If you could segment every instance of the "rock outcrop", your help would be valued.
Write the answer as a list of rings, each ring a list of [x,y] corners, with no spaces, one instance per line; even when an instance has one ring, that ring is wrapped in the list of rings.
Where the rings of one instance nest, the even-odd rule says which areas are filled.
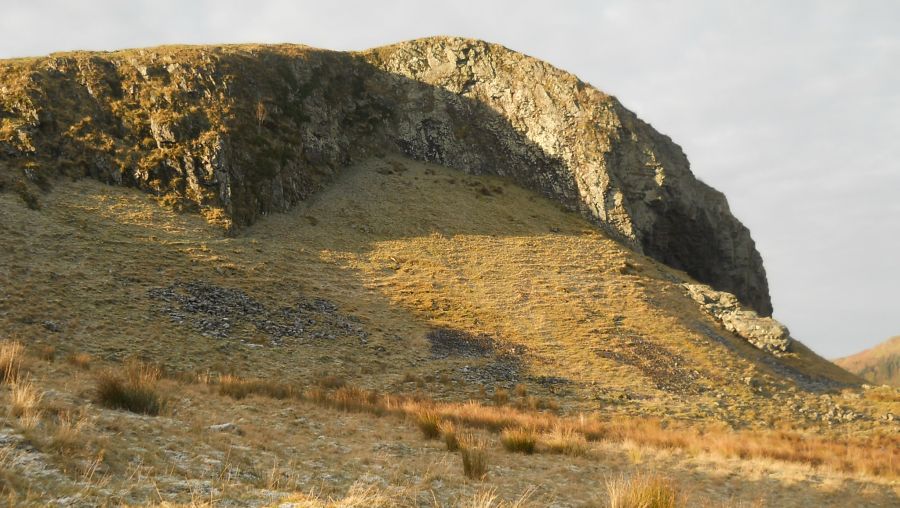
[[[792,339],[788,330],[785,326],[770,317],[761,317],[757,312],[744,308],[733,294],[727,292],[717,291],[703,284],[686,284],[682,285],[689,296],[699,304],[701,309],[722,325],[727,330],[744,339],[757,348],[777,356],[791,351]]]
[[[354,159],[398,151],[416,159],[436,162],[468,172],[504,175],[581,213],[633,248],[731,294],[763,316],[772,312],[763,264],[747,229],[730,212],[724,195],[695,179],[680,147],[629,112],[613,97],[548,64],[497,45],[460,38],[427,38],[357,53],[341,53],[296,46],[168,47],[107,53],[74,53],[0,63],[0,186],[18,190],[30,205],[39,206],[34,187],[46,186],[54,175],[89,176],[146,190],[181,208],[197,210],[234,228],[250,224],[261,215],[287,209],[326,185],[334,173]]]

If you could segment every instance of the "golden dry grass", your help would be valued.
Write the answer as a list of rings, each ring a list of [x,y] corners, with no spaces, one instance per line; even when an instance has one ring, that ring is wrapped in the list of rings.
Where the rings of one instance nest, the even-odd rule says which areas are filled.
[[[535,450],[538,438],[537,434],[532,429],[524,428],[511,428],[502,430],[500,437],[500,441],[502,445],[507,451],[516,452],[527,454],[532,454]]]
[[[543,435],[541,439],[542,444],[546,447],[549,452],[573,456],[580,456],[587,453],[587,442],[584,435],[569,427],[558,425],[549,432]]]
[[[897,405],[900,405],[900,390],[889,387],[882,386],[880,387],[876,387],[866,390],[864,395],[866,399],[878,402],[885,402]]]
[[[72,365],[84,370],[88,370],[90,368],[93,358],[90,354],[82,352],[71,353],[65,360]]]
[[[711,341],[691,325],[693,321],[709,324],[670,279],[681,275],[632,254],[575,215],[497,178],[467,176],[439,167],[404,161],[407,171],[390,175],[378,174],[376,165],[396,162],[389,158],[346,170],[332,188],[287,214],[272,216],[231,239],[194,216],[175,214],[140,194],[90,183],[60,184],[45,200],[45,210],[38,214],[3,208],[22,228],[8,231],[12,247],[0,253],[0,262],[19,270],[42,258],[42,277],[15,282],[8,325],[18,333],[35,333],[23,323],[62,312],[51,302],[68,302],[65,311],[85,325],[73,327],[70,347],[92,351],[121,350],[125,336],[132,352],[173,367],[200,371],[219,364],[264,378],[290,378],[308,386],[318,378],[325,389],[352,379],[368,388],[386,389],[395,379],[386,365],[403,365],[419,389],[436,390],[459,401],[471,395],[447,375],[463,366],[458,358],[429,358],[406,366],[412,352],[428,354],[424,336],[434,325],[494,337],[499,348],[525,347],[528,353],[520,356],[522,378],[512,404],[524,410],[543,409],[620,411],[619,399],[626,391],[644,412],[689,419],[709,411],[710,403],[660,389],[647,365],[617,362],[599,353],[607,347],[616,351],[619,333],[637,334],[666,352],[683,356],[699,373],[698,386],[723,390],[734,407],[758,409],[781,419],[794,418],[784,405],[755,395],[736,377],[761,353],[726,334],[727,348]],[[238,289],[276,309],[299,294],[327,299],[361,322],[371,334],[366,349],[349,340],[289,342],[277,347],[260,347],[232,358],[227,347],[167,318],[147,296],[148,290],[169,285],[173,279],[200,280]],[[734,421],[760,421],[747,410],[727,410],[713,416]],[[479,196],[469,184],[478,182],[506,188],[501,195]],[[562,391],[534,383],[544,375],[564,381]],[[56,284],[50,273],[71,273],[77,284]],[[616,268],[627,259],[642,275],[622,275]],[[98,234],[115,243],[116,249],[98,249]],[[468,360],[476,370],[490,364],[490,358]],[[444,380],[439,386],[428,384],[427,373]],[[499,403],[510,396],[497,386]],[[119,277],[142,282],[118,285]],[[68,238],[66,242],[51,242],[48,236]],[[233,339],[244,338],[236,326]],[[376,357],[368,348],[385,351]],[[68,262],[86,257],[90,263]]]
[[[12,341],[4,341],[0,343],[0,380],[4,383],[15,383],[19,378],[24,352],[24,347],[20,342]]]
[[[422,433],[425,438],[430,439],[438,439],[441,435],[440,424],[441,426],[441,420],[438,413],[427,407],[423,407],[415,410],[411,415],[416,425]]]
[[[186,373],[177,382],[205,384],[178,388],[190,399],[174,418],[142,419],[95,406],[93,417],[105,420],[95,428],[81,428],[74,442],[90,437],[93,455],[107,449],[109,456],[99,468],[117,481],[132,473],[128,445],[151,450],[143,457],[164,472],[168,453],[153,448],[164,439],[170,449],[194,453],[211,446],[225,454],[244,449],[267,460],[245,472],[255,485],[267,486],[270,456],[297,447],[328,466],[335,448],[363,435],[372,441],[354,449],[361,463],[369,460],[372,443],[401,437],[413,454],[429,453],[424,464],[440,462],[444,447],[409,438],[413,411],[428,407],[458,435],[474,432],[494,443],[504,429],[531,428],[544,435],[559,427],[582,437],[602,454],[517,456],[503,452],[491,457],[491,484],[502,484],[506,498],[525,487],[515,483],[535,471],[558,474],[571,464],[597,472],[596,456],[627,456],[620,443],[633,443],[649,458],[727,466],[730,471],[766,466],[771,471],[806,471],[854,482],[888,482],[897,477],[898,438],[878,435],[878,418],[890,409],[894,395],[839,399],[839,403],[871,417],[832,428],[808,421],[787,406],[793,384],[758,363],[764,391],[756,392],[739,380],[761,354],[725,333],[726,347],[704,335],[696,323],[716,330],[670,280],[680,275],[634,255],[577,218],[530,194],[508,186],[502,195],[480,196],[467,185],[483,179],[410,163],[407,172],[386,177],[363,167],[347,171],[335,187],[287,214],[270,217],[236,237],[225,238],[192,215],[177,215],[135,192],[85,182],[61,184],[43,199],[43,210],[35,213],[0,193],[0,236],[9,240],[0,251],[0,282],[10,288],[8,312],[0,316],[9,337],[47,337],[40,319],[66,316],[67,338],[60,351],[91,351],[83,365],[99,370],[124,351]],[[274,310],[319,296],[333,303],[351,326],[365,327],[368,337],[305,338],[278,343],[252,340],[260,331],[236,325],[227,339],[212,338],[168,317],[147,294],[176,280],[203,280],[242,291]],[[493,337],[497,353],[516,349],[515,380],[470,382],[459,374],[463,367],[481,377],[498,357],[441,357],[431,354],[425,334],[437,326]],[[697,395],[658,386],[649,362],[618,362],[600,352],[629,352],[616,338],[627,332],[686,360],[699,375],[692,383],[707,390]],[[52,386],[78,400],[76,388],[94,378],[56,361],[31,370],[54,373],[72,370]],[[296,423],[313,412],[344,439],[315,451],[318,422]],[[204,430],[208,425],[238,419],[252,421],[239,435]],[[802,351],[785,362],[813,375],[822,365]],[[795,389],[796,402],[819,408],[822,394]],[[520,382],[507,404],[494,406],[489,395]],[[777,431],[763,428],[767,418],[782,419],[797,430]],[[517,468],[513,478],[493,474],[494,462]],[[234,393],[218,391],[224,375],[233,375]],[[640,275],[621,274],[616,268],[626,259]],[[461,478],[455,453],[446,477]],[[237,482],[240,474],[222,465],[221,477]],[[223,399],[244,393],[239,405]],[[709,423],[723,420],[743,431]],[[52,421],[34,431],[55,431]],[[344,496],[329,490],[320,500]],[[399,465],[390,475],[405,477]],[[330,414],[331,408],[357,414]],[[152,434],[163,427],[170,435]]]
[[[30,380],[18,379],[10,384],[10,398],[9,405],[7,409],[9,416],[17,418],[23,428],[32,428],[37,422],[41,412],[40,405],[44,395],[42,391]]]
[[[519,383],[514,388],[514,392],[517,397],[524,398],[528,395],[528,390],[526,385]]]
[[[622,476],[606,482],[606,488],[609,508],[677,508],[686,505],[682,495],[677,486],[670,480],[657,475],[638,474],[628,477]]]
[[[369,412],[378,415],[382,414],[388,410],[379,403],[381,397],[377,391],[364,389],[356,386],[349,386],[343,385],[336,389],[332,395],[314,395],[313,400],[321,400],[340,410],[346,411]]]
[[[402,396],[378,394],[370,391],[347,389],[340,404],[335,401],[336,392],[321,391],[314,397],[305,394],[305,399],[330,407],[381,415],[405,415],[414,419],[425,436],[440,437],[440,421],[451,421],[459,425],[500,433],[523,429],[543,432],[540,441],[548,452],[578,456],[587,453],[588,441],[629,442],[658,449],[677,449],[693,454],[712,454],[743,459],[766,459],[828,468],[833,470],[897,478],[900,461],[900,437],[888,435],[874,435],[866,439],[830,438],[785,431],[734,431],[715,424],[707,427],[663,425],[659,420],[639,417],[621,417],[606,421],[581,417],[561,417],[546,413],[520,410],[508,407],[486,406],[471,401],[466,403],[442,403],[430,401],[418,401]]]
[[[609,421],[579,418],[563,418],[544,413],[522,411],[506,407],[484,406],[474,402],[462,403],[419,402],[400,396],[383,395],[372,391],[346,386],[332,392],[324,390],[304,393],[300,398],[326,406],[348,411],[365,412],[377,415],[406,415],[412,419],[426,438],[435,439],[441,437],[441,427],[444,421],[501,433],[501,443],[507,448],[504,436],[531,435],[537,429],[544,431],[539,440],[548,452],[578,456],[586,454],[589,440],[602,440],[621,443],[626,441],[658,449],[679,449],[693,454],[708,453],[743,459],[766,459],[829,468],[834,470],[891,477],[898,477],[898,447],[900,440],[895,436],[877,436],[861,440],[820,438],[786,431],[736,432],[717,426],[700,429],[693,427],[664,427],[658,420],[643,418],[619,418]]]
[[[55,346],[49,345],[43,345],[39,351],[39,359],[50,362],[54,361],[56,358],[57,350]]]
[[[51,440],[52,447],[62,450],[73,450],[84,444],[83,430],[89,425],[89,420],[83,412],[78,412],[67,410],[59,413],[56,420],[55,427],[52,431]]]
[[[475,480],[484,480],[488,472],[486,445],[481,439],[473,435],[467,435],[460,438],[459,443],[459,451],[462,463],[463,472],[466,477]]]
[[[529,505],[528,501],[531,491],[526,490],[520,497],[512,501],[505,501],[498,496],[494,489],[489,489],[477,492],[470,498],[463,501],[459,506],[461,508],[521,508]]]
[[[242,378],[235,375],[227,374],[221,376],[218,380],[218,389],[220,394],[229,396],[239,400],[251,395],[259,395],[277,399],[284,399],[295,397],[298,392],[293,386],[281,382],[256,378]]]
[[[324,496],[312,494],[295,494],[283,500],[283,505],[294,506],[300,508],[386,508],[395,506],[397,501],[374,486],[357,484],[351,487],[344,496]]]
[[[443,419],[440,426],[441,431],[455,434],[469,436],[469,447],[465,447],[466,437],[462,438],[465,450],[452,455],[451,469],[438,473],[429,470],[436,465],[441,468],[442,459],[433,455],[443,453],[443,447],[423,446],[410,446],[404,432],[396,432],[404,420],[409,420],[409,428],[414,429],[416,425],[412,420],[414,412],[426,408],[447,418],[452,414],[443,403],[404,396],[380,394],[350,386],[328,391],[317,386],[318,394],[315,399],[303,393],[291,399],[273,399],[249,398],[238,405],[224,403],[214,384],[184,384],[179,389],[182,399],[177,415],[160,420],[145,420],[142,428],[130,430],[135,424],[142,424],[142,420],[115,418],[115,412],[102,418],[97,409],[89,411],[94,415],[89,419],[82,410],[57,409],[49,413],[58,415],[55,419],[40,417],[43,422],[29,429],[29,439],[45,453],[65,455],[72,458],[59,459],[79,477],[92,474],[93,469],[114,467],[117,462],[124,459],[131,460],[132,449],[117,450],[126,443],[118,434],[134,434],[132,445],[152,449],[162,437],[155,429],[157,425],[165,427],[166,442],[174,439],[166,448],[182,450],[182,446],[203,448],[213,445],[224,447],[223,450],[244,449],[249,455],[225,460],[229,465],[223,467],[223,493],[208,501],[214,505],[220,501],[239,499],[234,496],[251,494],[248,487],[292,492],[300,477],[289,472],[297,467],[289,461],[273,460],[269,454],[276,450],[286,452],[305,440],[293,441],[292,435],[297,432],[303,433],[304,426],[315,424],[316,431],[310,436],[313,440],[307,445],[299,447],[304,455],[315,452],[317,441],[323,433],[322,422],[332,422],[326,424],[345,446],[357,440],[355,451],[351,454],[351,464],[360,457],[353,454],[370,449],[372,444],[392,439],[383,433],[396,434],[400,442],[407,441],[404,453],[430,453],[433,457],[416,466],[406,462],[411,458],[390,456],[384,458],[389,462],[399,461],[408,465],[399,467],[420,471],[424,478],[440,479],[442,485],[460,485],[468,469],[473,479],[490,482],[485,490],[478,490],[479,495],[491,491],[491,495],[480,497],[470,494],[454,497],[452,503],[440,503],[444,506],[466,506],[476,498],[484,500],[493,499],[492,506],[517,506],[514,502],[519,493],[530,490],[515,478],[534,467],[548,472],[550,478],[562,471],[599,470],[587,484],[582,476],[567,476],[567,481],[579,485],[597,485],[596,479],[606,473],[609,461],[628,450],[632,445],[620,447],[613,441],[588,445],[602,447],[602,454],[579,456],[548,455],[515,459],[509,454],[500,454],[490,460],[492,468],[495,461],[501,474],[485,479],[477,474],[479,463],[486,466],[490,451],[488,443],[496,441],[483,430]],[[199,425],[205,426],[222,418],[256,419],[256,424],[240,423],[238,429],[212,433],[202,430],[194,430],[177,419],[185,417],[191,419],[200,417]],[[550,416],[549,422],[556,426],[568,426],[580,432],[604,422],[583,418],[571,418],[535,413],[521,412],[523,418],[538,422]],[[53,385],[55,394],[51,406],[59,407],[58,391],[63,386],[78,391],[78,383],[90,383],[91,379],[80,374],[78,370],[65,364],[54,364],[47,368],[58,371],[69,370],[69,378],[60,378]],[[378,495],[389,499],[388,505],[416,506],[411,495],[395,489],[390,495],[379,488]],[[349,495],[340,490],[318,495],[304,496],[319,503],[311,506],[327,506],[340,502]],[[679,455],[646,448],[642,453],[647,457],[654,457],[656,466],[661,466],[660,457],[667,463]],[[506,407],[483,406],[482,422],[493,413],[501,414],[508,419],[511,409]],[[717,467],[725,465],[737,474],[747,474],[747,465],[716,461]],[[136,474],[139,480],[144,473],[140,473],[141,466],[135,471],[114,469],[116,482],[123,481],[123,475]],[[815,468],[806,473],[821,478],[836,478],[825,468]],[[383,430],[367,439],[357,434],[374,424]],[[601,506],[605,506],[605,493],[588,489],[584,494],[599,498]],[[334,453],[330,444],[319,451],[318,461]],[[630,426],[647,429],[660,424],[646,423],[641,427],[641,419],[634,419]],[[197,383],[196,376],[173,376],[183,383]],[[263,454],[252,466],[242,466],[250,457]],[[493,495],[494,486],[504,484],[502,497]],[[291,415],[304,415],[303,424],[297,427]],[[361,414],[357,416],[329,413],[332,409]],[[781,471],[783,467],[773,463],[765,467],[770,471]],[[151,459],[153,452],[147,451],[143,460],[167,460],[163,456],[158,459]],[[703,456],[697,464],[707,464],[710,468],[710,456]],[[113,459],[96,459],[106,449]],[[90,419],[104,418],[96,425],[91,424]],[[542,495],[542,502],[548,502],[553,496]],[[624,427],[628,422],[621,420],[615,424]],[[548,471],[545,462],[556,463]],[[733,500],[728,506],[744,506]],[[720,506],[717,504],[700,502],[704,506]],[[692,469],[688,478],[693,478],[697,471]],[[457,469],[464,456],[463,470]],[[386,415],[382,418],[371,418],[369,415]],[[610,430],[607,435],[617,435],[618,431]],[[373,456],[367,456],[363,463],[373,460]],[[285,439],[294,444],[285,448]],[[111,473],[96,474],[102,480],[104,476]],[[466,404],[468,411],[473,411],[471,404]],[[251,467],[242,473],[238,468]],[[194,417],[181,411],[194,412]],[[235,479],[239,477],[245,478],[242,483]],[[342,400],[343,407],[337,403],[338,398]],[[538,451],[547,451],[540,445]],[[730,482],[739,482],[736,476]],[[76,386],[66,386],[74,381]],[[317,414],[314,421],[308,419]],[[106,365],[97,365],[98,370]],[[726,432],[723,428],[715,432]]]
[[[456,425],[449,421],[443,420],[439,423],[439,427],[438,429],[441,435],[441,438],[445,444],[447,451],[454,452],[459,449],[459,434]]]
[[[157,415],[164,411],[167,403],[165,397],[160,393],[158,382],[161,376],[160,369],[156,366],[131,359],[118,369],[109,369],[97,376],[96,396],[99,403],[113,409],[122,409],[137,413],[152,415]]]

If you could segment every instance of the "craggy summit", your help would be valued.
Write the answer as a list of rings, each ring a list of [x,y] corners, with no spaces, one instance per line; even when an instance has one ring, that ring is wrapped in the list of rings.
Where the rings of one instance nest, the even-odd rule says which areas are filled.
[[[748,231],[730,212],[724,195],[696,179],[681,148],[621,105],[619,101],[553,66],[494,44],[462,38],[435,37],[359,52],[343,53],[290,45],[266,46],[168,47],[100,53],[77,52],[0,62],[0,186],[18,191],[31,206],[39,206],[39,187],[46,188],[59,173],[75,177],[85,175],[151,192],[180,208],[200,210],[207,218],[233,228],[251,224],[261,215],[286,210],[326,186],[335,174],[358,158],[393,152],[477,174],[499,174],[576,210],[633,249],[686,272],[701,281],[733,294],[764,317],[772,312],[764,268]]]

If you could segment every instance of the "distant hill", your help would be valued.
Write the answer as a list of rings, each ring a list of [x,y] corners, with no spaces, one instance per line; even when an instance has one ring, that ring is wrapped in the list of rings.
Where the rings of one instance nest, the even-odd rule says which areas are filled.
[[[895,336],[874,347],[846,357],[835,360],[834,363],[876,384],[886,384],[894,386],[900,386],[900,336]]]

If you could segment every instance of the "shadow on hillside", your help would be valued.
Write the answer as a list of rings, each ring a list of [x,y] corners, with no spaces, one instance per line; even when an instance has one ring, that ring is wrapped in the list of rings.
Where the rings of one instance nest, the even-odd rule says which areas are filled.
[[[545,82],[509,89],[479,87],[480,76],[503,73],[504,51],[475,43],[448,47],[425,65],[429,84],[384,70],[395,48],[382,48],[363,53],[342,53],[290,45],[275,46],[165,47],[101,54],[79,53],[55,55],[13,68],[43,93],[16,90],[33,111],[0,102],[0,116],[13,116],[24,122],[19,136],[34,147],[0,151],[0,159],[17,159],[19,170],[38,179],[46,172],[27,168],[32,159],[45,159],[46,166],[151,191],[184,208],[222,204],[238,229],[253,223],[262,215],[285,211],[322,189],[344,167],[376,152],[392,152],[476,174],[499,174],[603,225],[593,202],[614,200],[630,214],[651,220],[635,240],[647,254],[702,281],[732,292],[764,313],[771,312],[759,257],[750,243],[747,252],[735,252],[733,236],[746,230],[728,214],[700,213],[675,194],[684,185],[708,197],[713,208],[726,205],[721,195],[687,175],[676,187],[658,185],[656,171],[639,156],[650,142],[661,164],[674,166],[688,165],[683,153],[665,137],[652,131],[639,141],[633,126],[620,133],[607,133],[605,110],[612,109],[627,124],[641,122],[614,101],[595,94],[574,77],[548,73]],[[532,117],[532,136],[551,136],[559,128],[569,136],[577,124],[585,141],[571,140],[578,165],[570,168],[558,154],[545,151],[522,130],[527,117]],[[619,176],[596,174],[593,158],[603,158],[615,167],[628,166],[627,183]],[[581,99],[577,113],[555,103],[550,90],[563,90]],[[560,109],[544,120],[542,108]],[[610,143],[618,146],[607,153],[599,147]],[[658,194],[650,203],[643,200],[647,192]],[[408,69],[416,68],[415,57],[410,55]],[[578,146],[597,145],[596,153]],[[612,225],[607,232],[622,235]]]
[[[39,152],[54,158],[77,159],[86,174],[107,182],[129,185],[158,194],[174,194],[189,202],[209,195],[227,196],[227,208],[239,226],[246,227],[262,216],[286,211],[305,201],[326,198],[328,186],[351,164],[393,153],[477,175],[497,175],[562,205],[568,211],[583,211],[573,171],[560,158],[545,151],[488,104],[450,90],[469,90],[474,83],[449,81],[444,89],[382,70],[359,55],[309,49],[260,47],[249,49],[221,48],[210,50],[194,72],[158,60],[146,62],[141,78],[128,74],[105,57],[91,56],[93,89],[76,79],[74,63],[66,70],[46,68],[36,71],[40,83],[74,111],[42,118],[35,134]],[[426,175],[446,188],[446,196],[434,194],[393,204],[384,202],[382,224],[367,233],[366,209],[351,202],[367,199],[365,187],[348,199],[340,220],[360,225],[360,236],[333,247],[366,249],[369,242],[429,234],[428,213],[458,213],[460,221],[442,221],[438,234],[495,236],[576,235],[582,225],[572,217],[552,232],[546,220],[559,220],[558,210],[515,189],[467,182],[463,175],[453,184],[445,174]],[[668,263],[703,281],[718,272],[717,261],[726,259],[707,222],[683,220],[664,225],[675,237],[689,239]],[[136,133],[111,105],[119,100],[140,109],[142,99],[155,87],[164,87],[168,96],[155,104],[156,127],[145,121]],[[63,135],[85,117],[93,118],[90,128],[131,147],[141,164],[116,159],[107,147],[91,144],[95,136],[78,137]],[[486,213],[499,214],[510,200],[523,207],[532,206],[539,216],[533,220],[512,216],[506,221],[478,218]],[[221,114],[225,124],[216,126],[210,98],[223,94],[223,83],[227,83],[227,96],[235,101]],[[416,185],[387,159],[382,166],[395,174],[378,174],[414,192]],[[440,200],[466,191],[472,200],[455,208]],[[224,147],[211,146],[209,135],[218,128],[229,134]],[[191,153],[178,153],[177,146],[197,148]],[[125,94],[125,81],[138,87]]]
[[[288,210],[320,190],[344,167],[378,152],[397,152],[415,160],[431,162],[475,174],[501,175],[603,225],[584,203],[575,178],[584,168],[569,168],[559,156],[545,151],[495,108],[506,103],[496,95],[478,100],[474,92],[487,93],[464,69],[476,59],[490,57],[466,45],[445,56],[456,71],[430,78],[438,87],[379,68],[384,49],[363,53],[345,53],[289,46],[166,47],[106,54],[68,54],[36,61],[27,73],[42,91],[25,136],[35,144],[34,154],[70,174],[80,172],[108,182],[129,185],[167,196],[185,209],[222,202],[238,227],[248,226],[261,216]],[[733,262],[732,246],[707,214],[689,214],[676,199],[658,199],[653,203],[655,225],[641,240],[645,251],[694,277],[749,299],[745,280],[736,280],[723,268]],[[527,116],[529,107],[538,114],[540,94],[527,89],[496,91],[516,95],[513,116]],[[635,160],[631,173],[635,180],[654,181],[655,171]],[[557,86],[571,86],[576,94],[586,85],[548,77]],[[598,127],[587,126],[584,136],[600,136]],[[0,103],[0,116],[26,113],[9,111]],[[615,141],[623,146],[637,142],[629,138]],[[595,188],[601,182],[587,181],[584,185]],[[641,197],[628,195],[625,205]],[[593,112],[584,112],[584,118],[596,118]],[[642,194],[642,189],[621,190]],[[441,72],[438,64],[428,72]]]
[[[397,152],[417,161],[429,162],[475,174],[490,174],[508,177],[517,184],[563,204],[568,210],[579,210],[580,200],[573,173],[560,158],[549,154],[488,105],[476,99],[382,70],[358,55],[311,50],[300,61],[268,47],[249,54],[231,54],[220,57],[221,68],[236,78],[232,93],[251,100],[237,105],[230,126],[242,148],[250,155],[232,173],[256,176],[235,182],[233,212],[244,225],[261,214],[285,210],[305,198],[303,186],[319,189],[348,164],[376,154]],[[265,120],[257,123],[254,96],[269,105]],[[252,69],[261,65],[270,71],[253,75]],[[472,86],[461,82],[460,87]]]

